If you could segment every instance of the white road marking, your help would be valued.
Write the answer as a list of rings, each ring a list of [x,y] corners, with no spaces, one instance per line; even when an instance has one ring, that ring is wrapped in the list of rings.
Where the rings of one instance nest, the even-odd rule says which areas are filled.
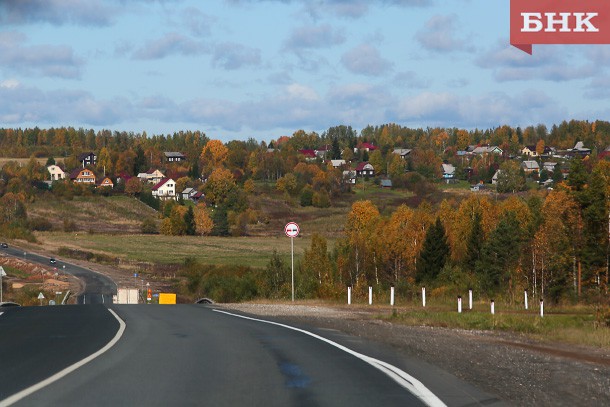
[[[0,400],[0,407],[7,407],[17,402],[39,390],[51,384],[90,362],[112,348],[121,338],[125,330],[126,324],[113,310],[109,309],[108,310],[118,321],[120,325],[119,329],[113,339],[102,348],[96,352],[76,363],[66,368],[52,376],[7,398],[3,400]]]
[[[0,312],[0,317],[3,313],[5,312]]]
[[[361,354],[335,342],[311,332],[288,325],[266,320],[249,317],[220,310],[214,309],[213,311],[235,317],[269,324],[278,326],[302,333],[327,343],[347,353],[352,355],[376,368],[384,373],[427,405],[433,407],[446,407],[446,404],[442,401],[419,381],[402,370],[386,362]]]

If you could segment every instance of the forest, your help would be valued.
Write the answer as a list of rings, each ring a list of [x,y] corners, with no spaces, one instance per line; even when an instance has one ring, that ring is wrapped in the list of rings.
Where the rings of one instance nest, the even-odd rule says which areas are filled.
[[[328,236],[314,234],[298,269],[297,291],[300,298],[338,298],[347,284],[356,288],[397,286],[413,292],[423,284],[438,294],[454,295],[472,287],[488,298],[500,297],[512,303],[526,288],[536,296],[556,302],[590,302],[608,298],[610,173],[610,164],[603,153],[610,144],[610,122],[569,121],[548,128],[542,124],[525,128],[505,126],[483,130],[444,129],[440,128],[412,129],[393,124],[366,127],[359,132],[348,126],[335,126],[320,134],[301,130],[268,142],[251,139],[222,142],[195,130],[162,135],[64,128],[0,129],[0,155],[6,159],[0,171],[0,235],[12,239],[36,240],[32,232],[52,229],[48,221],[28,217],[28,204],[36,199],[66,200],[81,195],[131,194],[158,211],[158,219],[143,219],[141,232],[172,235],[223,236],[248,236],[250,225],[262,222],[264,215],[255,198],[266,194],[290,206],[324,208],[349,200],[340,236],[328,248]],[[540,162],[551,159],[561,164],[555,174],[525,174],[516,167],[515,175],[524,179],[513,193],[465,193],[437,199],[443,162],[456,166],[456,179],[487,186],[497,169],[515,167],[523,147],[531,144],[542,153],[547,145],[559,150],[570,150],[579,141],[592,151],[587,156],[537,157]],[[378,208],[371,200],[354,198],[359,185],[345,184],[342,171],[365,161],[374,165],[375,175],[362,180],[362,185],[378,188],[380,179],[391,179],[395,189],[406,191],[415,198],[391,207]],[[94,172],[129,182],[117,182],[112,190],[55,181],[48,190],[46,165],[57,164],[67,172],[80,166],[78,155],[91,150],[98,156]],[[274,255],[265,270],[254,270],[252,279],[239,272],[240,279],[252,285],[243,295],[283,298],[289,289],[288,270],[284,260]],[[160,202],[152,196],[151,186],[132,177],[150,169],[161,169],[166,176],[176,181],[177,192],[189,187],[202,192],[205,198],[196,204],[181,199]],[[188,262],[184,265],[192,292],[212,283],[201,280],[201,267]],[[456,153],[470,146],[500,146],[503,154],[462,157]],[[163,155],[168,151],[184,153],[186,161],[168,164]],[[530,187],[543,177],[555,180],[552,190]],[[298,152],[307,149],[322,150],[325,154],[311,161]],[[345,159],[345,167],[336,168],[328,163],[330,159]],[[405,159],[393,151],[407,148],[413,152]],[[377,146],[374,150],[362,148],[364,144]],[[28,159],[24,165],[18,158]]]

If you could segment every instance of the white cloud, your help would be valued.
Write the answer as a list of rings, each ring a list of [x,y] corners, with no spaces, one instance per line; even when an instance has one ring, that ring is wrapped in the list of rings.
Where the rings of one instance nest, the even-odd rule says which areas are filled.
[[[133,56],[137,59],[148,60],[157,59],[161,59],[171,55],[197,55],[209,51],[209,47],[203,42],[194,40],[186,36],[175,32],[171,32],[164,35],[160,38],[147,42],[144,46],[134,52]]]
[[[345,41],[345,35],[340,30],[336,30],[328,24],[317,26],[305,26],[294,29],[290,37],[286,42],[286,48],[289,49],[296,50],[308,48],[325,48],[344,43]]]
[[[383,74],[390,70],[393,64],[389,61],[382,58],[378,50],[374,47],[368,44],[362,44],[347,52],[342,56],[341,61],[344,67],[348,70],[354,73],[371,76],[378,76]]]
[[[0,83],[0,87],[8,89],[14,89],[20,86],[20,82],[18,80],[14,79],[8,79],[1,82]]]
[[[431,51],[438,52],[469,51],[473,49],[468,46],[466,40],[459,37],[459,32],[458,30],[461,26],[456,15],[436,15],[429,19],[425,24],[424,28],[420,30],[416,33],[415,38],[420,44],[424,48]]]
[[[247,47],[241,44],[233,43],[223,43],[216,46],[212,57],[212,64],[217,67],[221,67],[227,70],[234,70],[249,66],[257,66],[261,64],[261,51],[258,49]]]

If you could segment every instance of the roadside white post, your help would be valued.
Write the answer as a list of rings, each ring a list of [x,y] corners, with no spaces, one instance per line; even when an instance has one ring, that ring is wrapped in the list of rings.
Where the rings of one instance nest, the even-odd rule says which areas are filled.
[[[4,302],[3,301],[2,281],[2,277],[5,276],[6,276],[6,274],[2,266],[0,266],[0,303]]]
[[[372,286],[369,286],[369,305],[372,305],[373,294],[372,293]]]
[[[425,309],[426,306],[426,290],[424,285],[422,288],[422,304]]]
[[[494,315],[495,313],[495,303],[493,299],[491,299],[491,314]]]
[[[393,306],[394,306],[395,294],[395,288],[396,287],[392,286],[390,292],[390,305]]]
[[[285,225],[285,235],[291,238],[291,259],[292,277],[291,281],[292,291],[292,302],[296,301],[295,300],[294,281],[294,242],[293,244],[294,237],[298,236],[300,230],[298,224],[294,222],[290,222]]]
[[[528,296],[527,289],[525,289],[524,292],[524,300],[525,310],[528,310]]]
[[[469,289],[469,309],[472,310],[473,308],[473,293],[472,289]]]
[[[460,296],[459,295],[457,300],[458,302],[458,313],[462,313],[462,297]]]
[[[348,286],[347,297],[347,301],[348,305],[351,305],[351,301],[352,287],[350,286]]]
[[[544,317],[544,302],[542,298],[540,301],[540,316],[543,317]]]

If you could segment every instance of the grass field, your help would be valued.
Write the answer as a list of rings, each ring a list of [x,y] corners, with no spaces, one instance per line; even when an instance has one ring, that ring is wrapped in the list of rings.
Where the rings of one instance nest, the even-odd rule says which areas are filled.
[[[204,264],[252,266],[258,268],[264,268],[271,257],[274,249],[290,264],[291,243],[290,239],[284,236],[283,231],[276,237],[205,237],[183,236],[147,235],[120,235],[54,232],[42,232],[35,235],[45,249],[55,253],[62,247],[103,254],[121,259],[120,261],[165,264],[182,264],[186,258],[193,258]],[[310,238],[295,238],[294,243],[295,262],[302,255],[305,248],[310,246]]]

